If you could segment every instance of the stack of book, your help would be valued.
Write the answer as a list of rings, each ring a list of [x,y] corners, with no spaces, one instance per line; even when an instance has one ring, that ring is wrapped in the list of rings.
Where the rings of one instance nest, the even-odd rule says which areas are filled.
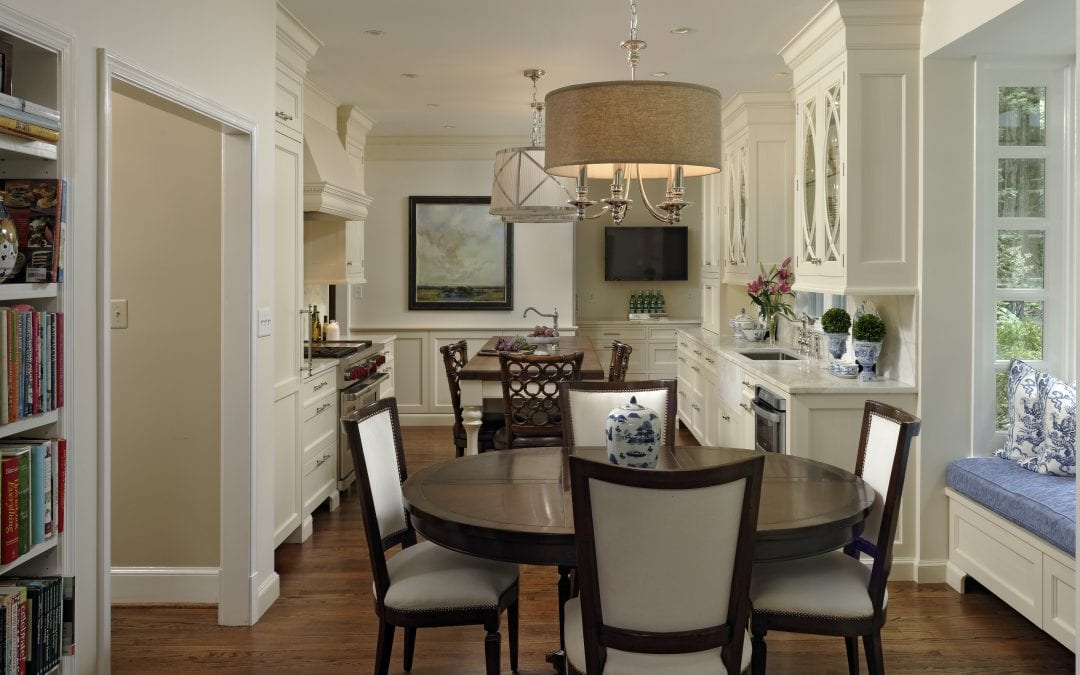
[[[15,561],[35,546],[51,539],[64,528],[67,445],[65,438],[9,438],[0,440],[0,554],[0,564],[7,564]]]
[[[60,116],[58,111],[29,101],[5,94],[0,94],[0,132],[46,141],[52,143],[58,142],[60,133]]]
[[[9,307],[0,307],[0,425],[63,407],[64,401],[64,368],[63,347],[64,313],[37,310],[31,305],[22,304]]]
[[[3,675],[44,675],[57,667],[64,652],[65,612],[67,589],[72,580],[64,577],[0,577],[0,654]]]

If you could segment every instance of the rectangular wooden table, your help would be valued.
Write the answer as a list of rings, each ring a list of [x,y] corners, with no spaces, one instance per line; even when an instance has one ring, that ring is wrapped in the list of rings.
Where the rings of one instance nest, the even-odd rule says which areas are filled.
[[[494,336],[485,343],[478,354],[471,359],[459,373],[463,419],[468,443],[466,454],[478,454],[478,434],[482,420],[483,402],[485,398],[502,399],[501,371],[497,355],[485,355],[484,352],[494,349],[500,336]],[[560,337],[558,348],[553,354],[566,354],[581,351],[584,355],[581,370],[582,379],[598,380],[606,377],[604,366],[600,361],[590,339],[583,336]]]

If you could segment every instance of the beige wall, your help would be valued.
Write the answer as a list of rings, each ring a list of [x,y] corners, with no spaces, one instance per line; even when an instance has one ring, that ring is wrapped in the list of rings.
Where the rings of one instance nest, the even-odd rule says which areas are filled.
[[[221,131],[171,106],[140,97],[119,84],[113,93],[112,296],[128,300],[129,328],[112,330],[112,566],[217,567],[220,560],[220,347]]]
[[[686,181],[686,200],[693,204],[684,210],[680,224],[689,227],[688,268],[688,281],[604,281],[604,227],[612,224],[609,215],[574,224],[575,257],[575,277],[578,320],[626,320],[630,295],[637,290],[659,290],[663,292],[669,316],[674,319],[700,319],[701,315],[701,265],[702,217],[701,178],[693,178]],[[623,224],[627,226],[661,225],[651,217],[642,203],[636,182],[630,192],[632,203]],[[608,181],[594,180],[589,183],[590,199],[598,200],[609,194]],[[651,181],[652,185],[647,185],[650,201],[655,204],[663,200],[663,181]],[[598,208],[593,206],[590,214]]]

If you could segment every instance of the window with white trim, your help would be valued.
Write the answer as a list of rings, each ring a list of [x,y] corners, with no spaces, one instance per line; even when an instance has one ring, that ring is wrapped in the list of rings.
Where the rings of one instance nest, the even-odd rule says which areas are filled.
[[[976,138],[976,201],[974,311],[974,447],[986,450],[1000,446],[1008,415],[1006,395],[1010,359],[1020,358],[1036,367],[1066,378],[1064,351],[1071,342],[1068,306],[1077,297],[1066,271],[1066,222],[1071,196],[1067,189],[1070,151],[1069,67],[1065,64],[1027,66],[980,63],[977,79]],[[933,292],[948,292],[944,289],[927,289]]]

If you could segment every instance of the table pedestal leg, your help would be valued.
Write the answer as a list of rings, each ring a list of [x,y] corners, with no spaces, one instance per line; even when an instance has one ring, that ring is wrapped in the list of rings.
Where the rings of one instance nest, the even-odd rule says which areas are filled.
[[[482,421],[482,408],[478,406],[463,406],[462,413],[467,442],[466,455],[475,455],[479,453],[479,445],[478,436]]]
[[[547,654],[545,660],[552,665],[555,671],[561,675],[565,672],[565,643],[564,634],[565,602],[575,595],[576,587],[571,578],[575,568],[559,565],[558,570],[559,575],[558,588],[560,646],[559,650]]]

